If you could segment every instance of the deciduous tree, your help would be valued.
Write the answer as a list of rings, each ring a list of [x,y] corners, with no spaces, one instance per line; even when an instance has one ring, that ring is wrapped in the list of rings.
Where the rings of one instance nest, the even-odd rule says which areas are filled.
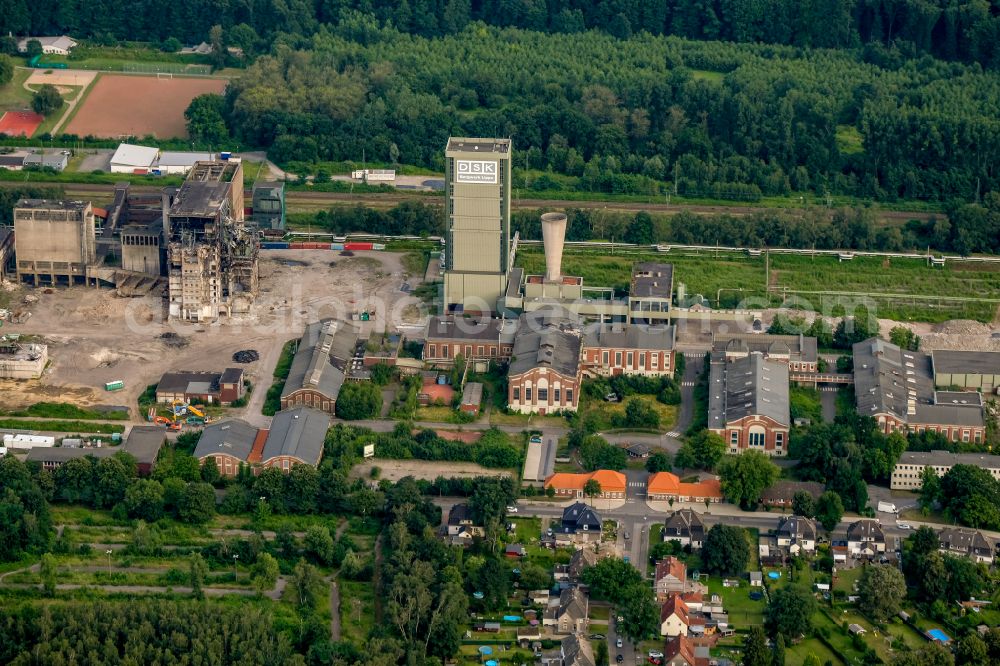
[[[746,509],[754,508],[758,503],[764,490],[770,487],[777,479],[780,473],[777,467],[763,452],[750,450],[736,456],[729,456],[723,459],[718,467],[723,492],[728,500]]]
[[[906,593],[906,584],[903,576],[896,567],[886,565],[870,565],[864,569],[858,582],[859,608],[867,615],[878,623],[883,623],[898,613]]]

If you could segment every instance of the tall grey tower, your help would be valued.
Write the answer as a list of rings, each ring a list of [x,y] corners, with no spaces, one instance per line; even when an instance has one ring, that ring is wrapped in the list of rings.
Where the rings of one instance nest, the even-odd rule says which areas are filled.
[[[444,304],[446,311],[489,312],[495,311],[497,300],[506,290],[510,246],[511,141],[507,139],[451,137],[446,148],[445,194],[447,242],[445,264]]]

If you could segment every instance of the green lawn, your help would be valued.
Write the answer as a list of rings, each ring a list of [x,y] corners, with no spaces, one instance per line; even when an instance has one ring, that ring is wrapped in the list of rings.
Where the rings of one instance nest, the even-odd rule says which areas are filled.
[[[525,517],[514,517],[508,516],[508,521],[515,525],[514,540],[524,545],[532,543],[537,543],[541,534],[541,519],[536,517],[529,518]]]
[[[723,72],[704,70],[691,70],[692,78],[696,80],[703,80],[715,83],[722,83],[726,74]]]
[[[753,601],[749,596],[751,591],[760,588],[751,588],[748,581],[741,578],[739,582],[739,588],[723,587],[723,578],[711,577],[707,584],[710,594],[717,594],[721,596],[725,609],[729,612],[730,623],[736,630],[744,630],[751,626],[764,624],[764,618],[765,600]]]
[[[594,423],[598,430],[607,430],[615,428],[614,419],[624,414],[627,400],[636,399],[646,402],[659,415],[660,421],[659,431],[664,432],[671,430],[677,419],[678,406],[672,405],[667,405],[657,401],[656,396],[648,395],[639,395],[631,396],[625,401],[610,403],[599,398],[591,397],[585,392],[580,401],[580,411],[584,418],[594,419],[588,423]]]
[[[824,664],[830,662],[836,665],[845,664],[838,655],[831,650],[817,638],[809,638],[786,648],[785,659],[786,666],[801,666],[808,655],[812,654],[816,656],[820,659],[820,663]]]
[[[832,587],[833,591],[840,591],[849,596],[854,594],[854,585],[860,577],[864,567],[857,566],[851,569],[837,571],[837,577]]]
[[[689,294],[703,294],[714,306],[720,298],[723,306],[732,306],[748,296],[766,298],[774,305],[781,304],[784,294],[802,299],[806,308],[837,312],[838,303],[845,297],[853,298],[865,295],[874,302],[879,317],[936,322],[958,317],[990,322],[1000,302],[1000,268],[969,262],[949,262],[944,268],[929,268],[922,259],[890,259],[859,257],[842,263],[834,256],[782,255],[773,254],[768,257],[750,257],[742,253],[674,250],[668,253],[630,252],[609,257],[604,249],[600,252],[575,250],[564,253],[563,266],[565,274],[582,276],[588,285],[613,287],[622,291],[628,286],[631,264],[642,259],[673,263],[676,281],[685,283]],[[517,263],[532,273],[540,272],[545,264],[540,248],[530,247],[518,251]],[[769,272],[770,293],[766,292],[765,263]],[[829,275],[835,271],[838,276],[837,284],[831,285]],[[969,293],[984,301],[969,301]]]
[[[341,638],[356,645],[362,645],[375,623],[375,608],[374,587],[371,583],[340,580],[338,583],[340,594]]]
[[[12,80],[7,84],[0,87],[0,116],[4,111],[17,110],[26,110],[30,109],[32,97],[32,93],[25,89],[23,85],[32,72],[32,70],[24,68],[16,68]]]
[[[835,137],[840,152],[845,155],[858,154],[864,152],[862,138],[860,133],[854,126],[846,125],[837,125]]]

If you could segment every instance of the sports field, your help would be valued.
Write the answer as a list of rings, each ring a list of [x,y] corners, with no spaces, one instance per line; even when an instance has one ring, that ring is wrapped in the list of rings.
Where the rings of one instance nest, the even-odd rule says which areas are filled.
[[[5,134],[11,136],[23,135],[28,137],[32,136],[36,129],[43,121],[44,117],[33,112],[27,111],[9,111],[4,113],[0,118],[0,134]]]
[[[66,133],[104,138],[118,138],[128,136],[140,137],[151,135],[161,138],[187,137],[184,112],[194,97],[208,93],[223,93],[227,82],[220,79],[117,75],[105,74],[94,84],[82,106],[63,130]]]

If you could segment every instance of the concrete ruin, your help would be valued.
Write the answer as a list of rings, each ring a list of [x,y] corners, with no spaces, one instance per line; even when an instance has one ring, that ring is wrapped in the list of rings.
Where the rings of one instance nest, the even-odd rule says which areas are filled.
[[[224,315],[248,312],[258,292],[258,263],[259,239],[255,229],[246,223],[244,212],[244,193],[242,164],[237,160],[196,162],[165,213],[163,234],[166,241],[169,317],[190,321],[213,321]]]
[[[39,379],[48,361],[47,345],[32,343],[20,343],[16,337],[3,335],[0,339],[0,379]]]
[[[95,214],[90,202],[34,199],[20,199],[14,208],[14,244],[18,281],[29,281],[34,285],[62,285],[85,284],[87,280],[87,267],[95,264],[97,260]]]

